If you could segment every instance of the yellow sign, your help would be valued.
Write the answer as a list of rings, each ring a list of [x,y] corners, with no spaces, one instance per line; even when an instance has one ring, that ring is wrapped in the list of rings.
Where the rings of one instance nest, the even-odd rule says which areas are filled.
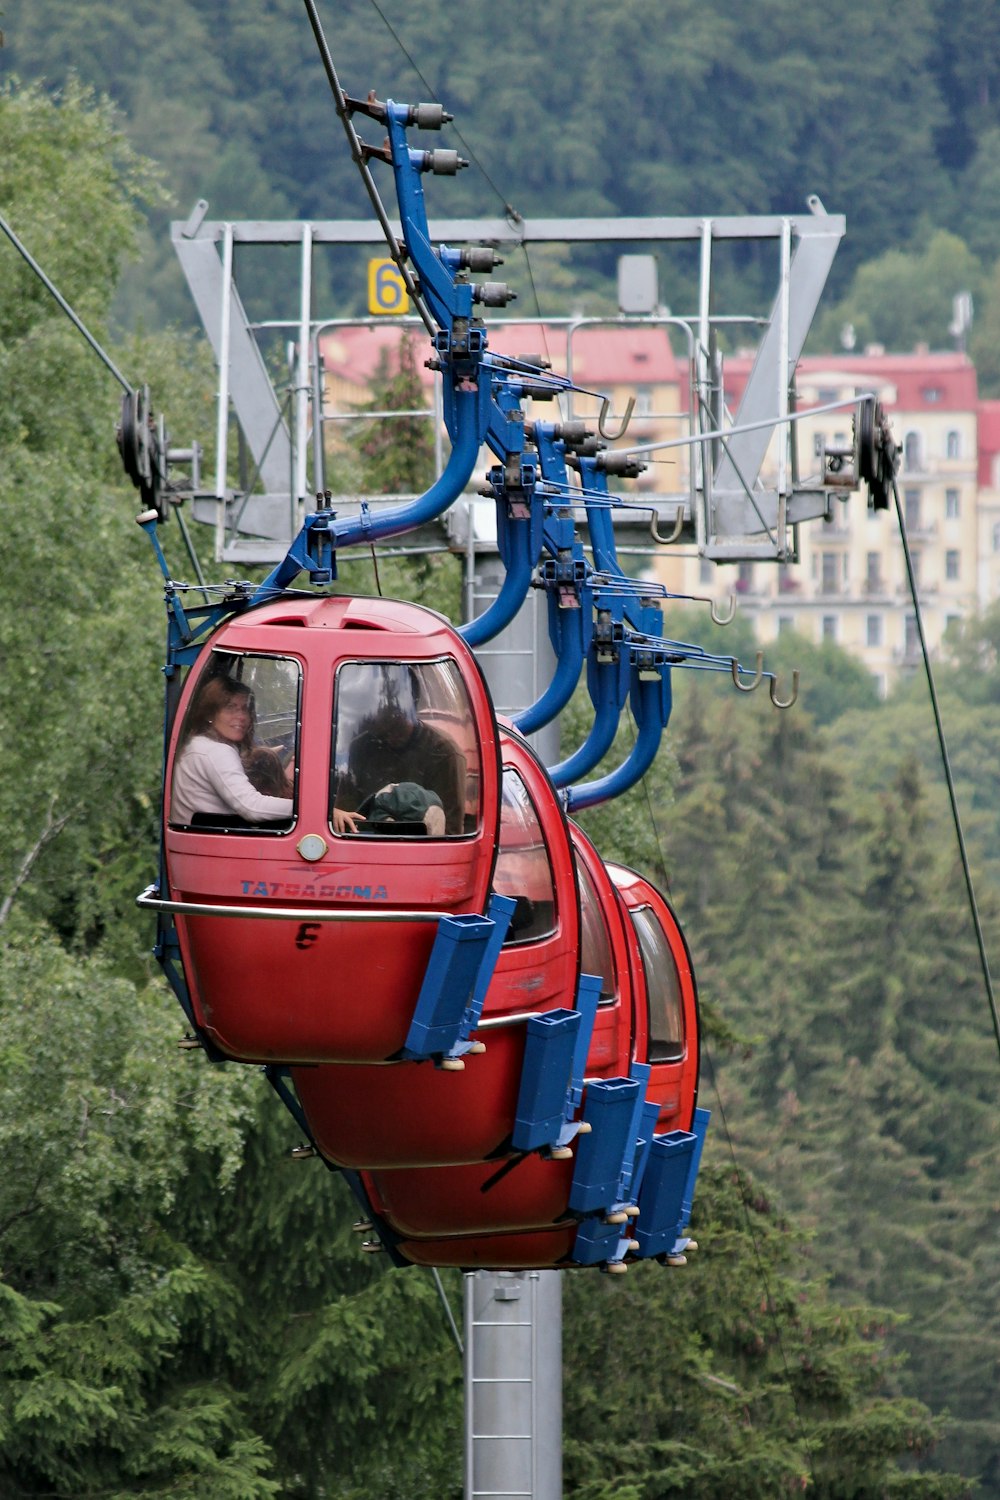
[[[409,312],[409,301],[404,280],[393,259],[384,258],[368,261],[368,310],[370,315],[401,315]]]

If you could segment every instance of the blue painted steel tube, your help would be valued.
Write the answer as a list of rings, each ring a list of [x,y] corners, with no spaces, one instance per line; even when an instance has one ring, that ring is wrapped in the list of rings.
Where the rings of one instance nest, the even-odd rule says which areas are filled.
[[[567,622],[560,634],[561,648],[555,673],[542,697],[527,709],[513,717],[513,723],[521,734],[529,735],[550,722],[566,706],[579,680],[583,662],[582,632],[579,620],[574,620],[572,629]],[[576,610],[574,614],[579,615],[582,611]]]
[[[626,791],[640,779],[655,758],[670,710],[669,673],[665,668],[661,679],[639,681],[637,694],[633,687],[632,700],[639,726],[636,742],[627,760],[613,772],[592,782],[571,786],[567,794],[567,810],[572,813],[611,799]]]
[[[530,537],[531,523],[529,518],[515,518],[506,522],[508,544],[505,557],[505,576],[500,592],[483,614],[460,628],[458,632],[470,647],[475,648],[492,639],[512,621],[525,600],[530,584],[532,565]]]
[[[327,543],[327,551],[334,554],[337,547],[379,541],[423,524],[442,514],[464,489],[477,461],[483,429],[484,403],[478,389],[454,393],[457,434],[445,469],[425,494],[410,504],[395,507],[375,517],[368,512],[338,522],[328,511],[309,516],[282,562],[259,584],[250,601],[254,604],[266,602],[289,587],[302,570],[310,571],[313,559],[310,554],[311,526],[321,527]]]
[[[561,762],[547,769],[553,784],[559,789],[570,785],[579,778],[586,775],[596,766],[611,747],[617,730],[624,698],[619,696],[618,687],[619,668],[617,662],[595,663],[589,675],[589,684],[595,715],[592,727],[584,743],[571,755]]]
[[[457,391],[454,396],[456,411],[456,434],[450,456],[443,472],[423,496],[410,504],[396,507],[377,516],[361,516],[334,522],[332,528],[335,547],[378,541],[424,524],[440,516],[463,491],[472,474],[478,457],[484,424],[479,414],[480,391]]]
[[[588,526],[596,567],[602,571],[621,574],[622,570],[616,554],[613,527],[610,511],[607,507],[585,500],[585,506],[588,522]],[[602,490],[607,493],[607,478],[601,473],[602,484],[598,485],[591,482],[593,488]],[[587,470],[582,467],[589,461],[582,459],[581,464],[584,474],[590,477]]]

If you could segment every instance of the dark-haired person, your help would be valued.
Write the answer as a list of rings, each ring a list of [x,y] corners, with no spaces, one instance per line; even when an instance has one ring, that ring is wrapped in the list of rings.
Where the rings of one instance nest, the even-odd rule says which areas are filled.
[[[464,761],[453,741],[439,730],[422,722],[416,709],[393,704],[383,706],[362,723],[350,749],[347,775],[337,795],[333,816],[335,832],[355,832],[365,819],[358,810],[370,796],[399,783],[413,783],[433,794],[444,810],[445,832],[450,837],[464,832]]]
[[[254,752],[255,714],[252,694],[244,684],[231,677],[213,676],[201,685],[188,715],[174,767],[170,821],[176,824],[192,824],[199,813],[217,819],[232,813],[250,823],[291,819],[293,811],[292,797],[267,795],[256,789],[246,771]]]

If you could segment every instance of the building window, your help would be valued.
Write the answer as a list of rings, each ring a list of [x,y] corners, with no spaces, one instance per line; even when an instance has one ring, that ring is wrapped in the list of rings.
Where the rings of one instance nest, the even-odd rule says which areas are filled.
[[[742,594],[751,593],[753,585],[753,566],[750,562],[739,563],[738,574],[735,586],[736,592]]]
[[[653,396],[653,388],[649,385],[637,385],[635,393],[635,403],[634,412],[637,417],[643,417],[651,415],[654,409]]]
[[[946,519],[958,519],[960,512],[960,500],[958,488],[947,488],[945,496],[945,511]]]
[[[906,434],[904,442],[904,468],[911,472],[919,472],[921,467],[921,448],[919,434],[911,431]]]
[[[881,574],[881,553],[874,551],[869,551],[866,555],[866,592],[875,593],[880,591],[882,587]]]
[[[822,617],[821,626],[822,641],[836,641],[837,637],[837,617],[833,615],[826,615]]]
[[[962,618],[959,614],[946,614],[945,621],[945,638],[953,640],[959,636]]]
[[[919,638],[917,628],[916,616],[912,614],[907,614],[904,621],[904,654],[905,658],[911,658],[917,654],[919,647]]]
[[[919,585],[921,578],[921,553],[918,551],[911,551],[911,560],[914,583]]]
[[[923,389],[921,393],[925,401],[930,404],[938,404],[942,398],[942,390],[938,387],[930,386]]]
[[[703,557],[700,561],[699,574],[700,583],[704,585],[712,583],[715,577],[715,564],[709,559]]]
[[[832,594],[838,592],[840,572],[840,554],[836,552],[823,552],[821,556],[822,573],[821,578],[821,591],[825,594]]]
[[[779,615],[777,620],[778,636],[786,634],[794,629],[794,621],[792,617],[785,615]]]
[[[994,553],[1000,552],[1000,522],[993,525],[992,534],[992,549]]]
[[[957,430],[951,430],[947,432],[946,443],[946,457],[949,459],[958,459],[960,456],[960,436]]]
[[[904,517],[907,530],[917,530],[920,525],[921,498],[920,491],[916,489],[907,489],[904,493]]]
[[[866,617],[866,643],[869,648],[876,648],[882,646],[883,632],[883,621],[881,615],[871,614]]]
[[[960,554],[957,549],[948,549],[945,555],[945,575],[947,580],[951,581],[955,581],[959,579]]]

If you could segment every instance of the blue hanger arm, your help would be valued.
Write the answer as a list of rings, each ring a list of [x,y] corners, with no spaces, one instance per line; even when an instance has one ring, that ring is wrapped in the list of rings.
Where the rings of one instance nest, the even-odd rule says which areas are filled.
[[[600,685],[596,696],[592,693],[595,712],[594,721],[586,740],[574,753],[558,764],[547,768],[550,779],[559,790],[591,772],[611,747],[619,724],[622,704],[617,701],[613,688],[618,666],[610,665],[608,671],[599,678]]]
[[[460,628],[459,633],[470,647],[475,648],[492,639],[512,621],[524,602],[530,585],[532,566],[530,543],[531,520],[518,518],[507,523],[508,548],[505,561],[506,569],[500,592],[483,614]]]
[[[481,429],[477,418],[478,390],[456,392],[455,397],[458,418],[457,433],[447,464],[439,477],[423,496],[409,504],[393,508],[376,516],[351,517],[334,523],[333,530],[336,547],[383,540],[436,519],[455,501],[465,488],[474,470],[480,449]]]
[[[513,717],[513,723],[522,735],[531,734],[548,723],[566,706],[578,682],[583,662],[582,634],[580,628],[568,628],[563,631],[561,640],[562,648],[552,680],[542,696],[531,706]]]
[[[639,724],[639,730],[633,750],[623,764],[607,775],[592,782],[571,786],[567,793],[567,811],[573,813],[619,796],[640,779],[655,759],[670,712],[669,676],[661,678],[640,680],[637,693],[633,690],[632,698]]]

